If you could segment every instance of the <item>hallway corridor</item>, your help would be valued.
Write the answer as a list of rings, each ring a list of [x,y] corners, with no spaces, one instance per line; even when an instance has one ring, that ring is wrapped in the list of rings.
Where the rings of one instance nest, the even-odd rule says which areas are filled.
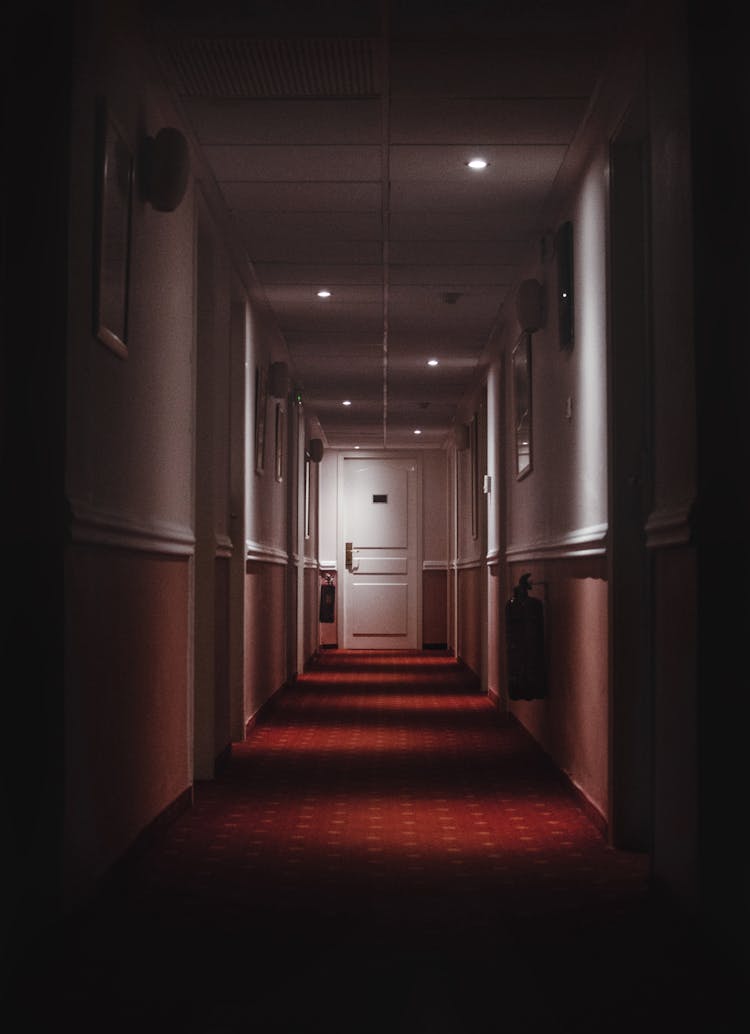
[[[196,786],[194,806],[146,848],[79,922],[48,942],[18,986],[19,1018],[9,1028],[15,1033],[35,1030],[170,1031],[200,1034],[351,1031],[355,1034],[477,1034],[484,1031],[611,1032],[680,1031],[684,1024],[713,1032],[736,1028],[730,1004],[693,936],[674,926],[649,900],[647,859],[610,850],[575,798],[520,726],[498,712],[457,661],[443,653],[363,653],[329,650],[264,715],[215,781]]]

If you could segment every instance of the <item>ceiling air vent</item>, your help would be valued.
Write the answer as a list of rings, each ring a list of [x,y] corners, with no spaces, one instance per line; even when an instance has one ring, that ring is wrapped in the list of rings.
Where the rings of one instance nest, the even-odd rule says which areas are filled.
[[[197,37],[170,40],[167,45],[170,60],[176,73],[180,95],[186,98],[264,99],[373,97],[378,94],[378,41],[370,38],[324,38]]]

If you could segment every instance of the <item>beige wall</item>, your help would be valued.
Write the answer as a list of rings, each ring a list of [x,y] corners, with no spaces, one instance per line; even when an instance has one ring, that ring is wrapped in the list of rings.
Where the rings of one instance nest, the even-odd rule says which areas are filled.
[[[539,700],[510,702],[510,709],[528,729],[558,766],[606,821],[609,797],[608,780],[609,738],[606,568],[604,558],[573,559],[510,565],[509,576],[514,584],[522,574],[530,573],[533,587],[532,595],[544,601],[545,644],[547,680],[547,697]]]
[[[270,697],[287,681],[287,643],[286,639],[287,567],[285,563],[249,561],[247,565],[245,623],[245,633],[247,646],[245,674],[245,712],[247,720],[253,718]]]
[[[457,575],[457,599],[458,637],[456,647],[456,655],[480,678],[483,671],[483,661],[482,650],[484,617],[481,600],[481,586],[484,571],[481,565],[458,570]]]
[[[80,545],[69,548],[67,563],[68,605],[65,743],[67,762],[65,784],[65,897],[70,904],[88,896],[97,879],[131,846],[136,837],[183,793],[192,781],[189,702],[185,687],[188,682],[190,558],[163,556],[96,545]]]
[[[447,645],[448,639],[448,629],[447,572],[443,570],[427,570],[423,572],[422,585],[423,607],[423,643],[430,646]]]
[[[230,570],[228,557],[216,557],[215,563],[214,583],[215,587],[214,604],[214,670],[213,674],[215,691],[213,754],[214,761],[225,758],[232,739],[231,719],[230,666]]]

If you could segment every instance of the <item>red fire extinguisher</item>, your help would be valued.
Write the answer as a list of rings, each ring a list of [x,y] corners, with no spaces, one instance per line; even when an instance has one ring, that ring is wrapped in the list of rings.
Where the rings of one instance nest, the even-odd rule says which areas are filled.
[[[544,617],[542,601],[530,595],[531,583],[529,574],[524,574],[514,588],[512,598],[506,603],[506,642],[508,677],[508,693],[511,700],[528,700],[546,697],[547,693],[544,642]]]

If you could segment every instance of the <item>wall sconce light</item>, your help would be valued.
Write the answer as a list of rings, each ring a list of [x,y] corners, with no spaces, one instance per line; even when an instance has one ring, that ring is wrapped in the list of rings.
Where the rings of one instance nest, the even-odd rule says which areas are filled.
[[[519,286],[515,298],[517,320],[522,330],[531,333],[537,330],[544,324],[544,292],[541,283],[535,279],[526,279]]]
[[[309,447],[309,455],[312,462],[318,463],[322,460],[324,449],[323,440],[316,438],[310,440]]]
[[[142,156],[142,189],[144,200],[148,201],[155,210],[162,212],[172,212],[178,207],[186,192],[189,173],[189,153],[187,140],[177,128],[164,127],[153,137],[147,136],[144,142]]]

